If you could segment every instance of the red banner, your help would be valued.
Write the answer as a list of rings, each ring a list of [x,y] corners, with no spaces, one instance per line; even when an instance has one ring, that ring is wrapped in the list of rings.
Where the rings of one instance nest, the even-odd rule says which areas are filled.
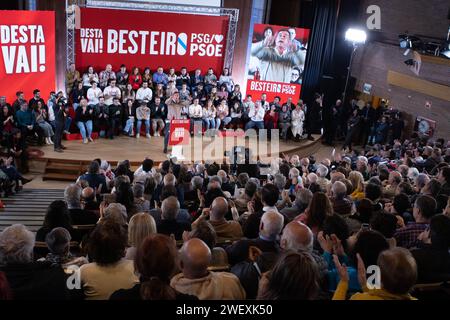
[[[172,120],[170,124],[170,131],[169,142],[168,144],[172,146],[177,145],[188,145],[190,140],[190,120]]]
[[[300,96],[301,88],[301,84],[295,84],[276,82],[253,80],[248,79],[247,82],[247,86],[246,95],[252,95],[253,101],[260,100],[262,94],[265,93],[267,96],[267,101],[272,102],[276,96],[280,97],[281,103],[285,103],[289,97],[292,98],[292,101],[295,105],[298,101]]]
[[[252,95],[256,101],[261,95],[266,92],[268,101],[273,101],[274,96],[279,96],[283,104],[290,96],[295,104],[299,100],[306,57],[310,30],[308,29],[262,24],[255,24],[253,32],[249,66],[247,78],[248,80],[246,93]]]
[[[191,71],[201,67],[204,73],[209,66],[214,69],[216,74],[220,74],[223,68],[229,17],[225,16],[216,16],[139,11],[86,8],[81,8],[80,13],[80,27],[77,31],[76,40],[76,64],[78,69],[84,72],[90,64],[98,72],[105,69],[106,64],[111,63],[114,70],[118,70],[121,64],[125,64],[129,70],[135,66],[142,68],[150,67],[153,73],[158,66],[162,66],[166,69],[173,66],[177,71],[184,67]]]
[[[1,50],[0,59],[0,96],[6,96],[7,102],[12,103],[15,99],[15,93],[18,91],[23,91],[27,100],[33,97],[32,93],[34,89],[41,89],[43,97],[47,97],[50,91],[55,91],[55,16],[53,11],[0,11],[1,18],[0,27],[0,46]]]

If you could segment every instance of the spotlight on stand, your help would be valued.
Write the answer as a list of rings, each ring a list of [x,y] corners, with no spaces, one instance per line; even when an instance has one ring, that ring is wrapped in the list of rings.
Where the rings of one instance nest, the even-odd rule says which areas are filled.
[[[358,29],[350,28],[346,31],[345,36],[345,40],[353,44],[353,50],[350,58],[346,80],[346,81],[342,98],[342,102],[344,106],[346,102],[346,97],[349,79],[351,72],[352,65],[353,59],[356,53],[356,51],[359,45],[361,45],[365,43],[367,39],[367,34],[364,30]]]
[[[366,42],[367,36],[366,32],[362,30],[350,28],[350,29],[347,30],[345,36],[345,40],[351,42],[355,45],[356,44],[362,44]]]

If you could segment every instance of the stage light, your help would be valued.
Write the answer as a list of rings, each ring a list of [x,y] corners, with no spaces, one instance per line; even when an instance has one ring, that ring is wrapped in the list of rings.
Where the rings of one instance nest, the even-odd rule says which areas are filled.
[[[360,29],[349,28],[346,32],[345,35],[345,40],[352,43],[353,47],[353,49],[350,58],[349,64],[347,69],[347,73],[345,85],[344,90],[342,97],[342,102],[344,106],[346,103],[347,90],[352,67],[353,60],[359,45],[363,45],[366,41],[367,39],[367,35],[365,31]]]
[[[349,28],[346,32],[345,35],[345,40],[349,41],[355,44],[364,43],[366,42],[367,36],[366,32],[362,30],[358,29]]]

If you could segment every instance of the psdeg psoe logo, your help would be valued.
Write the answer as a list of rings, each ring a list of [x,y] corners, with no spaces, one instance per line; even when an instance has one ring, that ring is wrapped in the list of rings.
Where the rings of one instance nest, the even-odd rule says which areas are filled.
[[[102,29],[85,28],[81,28],[79,33],[80,39],[81,49],[83,53],[103,53],[106,47],[106,53],[115,54],[137,54],[162,55],[180,55],[216,57],[223,56],[224,38],[223,34],[193,33],[189,36],[185,33],[180,33],[160,31],[134,30],[120,30],[110,29],[106,30],[106,38]],[[106,40],[106,46],[104,46],[104,40]]]

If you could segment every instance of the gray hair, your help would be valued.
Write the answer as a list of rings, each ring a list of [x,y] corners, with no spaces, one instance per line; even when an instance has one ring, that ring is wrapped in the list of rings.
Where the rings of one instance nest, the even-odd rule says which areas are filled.
[[[69,209],[72,208],[80,208],[81,206],[81,199],[82,189],[79,185],[75,184],[71,184],[65,188],[64,193],[64,198],[68,205]]]
[[[283,228],[284,222],[284,216],[277,212],[273,211],[267,211],[262,215],[261,220],[261,228],[260,232],[264,234],[263,235],[267,237],[274,238],[280,234]]]
[[[133,186],[133,191],[134,197],[138,198],[142,198],[143,197],[145,188],[143,184],[141,183],[135,183]]]
[[[251,178],[247,181],[251,181],[255,183],[258,189],[260,188],[261,184],[259,179],[253,177]]]
[[[209,183],[214,182],[218,182],[220,186],[221,184],[222,186],[222,178],[220,176],[216,175],[214,176],[213,176],[209,179]]]
[[[289,176],[291,179],[294,178],[298,178],[300,175],[300,171],[296,168],[291,168],[289,172]]]
[[[326,177],[328,173],[328,169],[325,165],[321,164],[318,164],[317,167],[316,172],[317,176],[322,177],[320,178],[324,178]]]
[[[204,164],[202,163],[198,163],[195,167],[195,171],[198,173],[202,174],[204,172],[205,168]]]
[[[307,207],[311,202],[313,197],[313,193],[308,189],[300,189],[296,194],[295,204],[298,206],[302,206]]]
[[[33,261],[33,250],[35,242],[35,238],[34,234],[27,229],[24,225],[20,224],[15,224],[11,226],[6,228],[0,234],[0,264],[18,264],[29,263]]]
[[[217,173],[217,174],[221,179],[222,182],[226,182],[227,180],[227,173],[223,170],[219,170]]]
[[[424,173],[421,173],[416,177],[415,182],[416,186],[421,189],[430,181],[430,179],[428,175]]]
[[[64,254],[68,251],[69,245],[70,247],[71,236],[68,230],[64,228],[60,227],[57,227],[50,231],[47,235],[45,240],[48,248],[51,253],[58,254]]]
[[[104,218],[115,222],[123,225],[127,223],[128,216],[127,214],[127,210],[125,206],[119,203],[111,203],[105,210],[104,214]]]
[[[332,192],[336,199],[343,199],[347,194],[347,190],[346,186],[343,182],[339,181],[337,181],[333,183],[332,188]]]
[[[286,184],[286,177],[284,175],[277,173],[279,174],[275,174],[273,182],[276,187],[280,190],[283,190]]]
[[[177,198],[173,196],[171,196],[163,200],[161,207],[161,215],[163,219],[168,220],[175,220],[178,213],[180,208],[180,204]]]
[[[198,176],[194,176],[191,181],[191,184],[193,188],[197,190],[201,190],[203,186],[203,181],[204,181],[202,177]]]
[[[365,163],[367,166],[368,162],[368,158],[364,156],[359,156],[357,157],[357,161],[359,161]]]
[[[413,167],[414,168],[409,168],[408,170],[407,177],[412,180],[416,179],[419,175],[419,172],[417,168]]]
[[[308,181],[311,185],[311,183],[316,183],[318,178],[318,176],[314,173],[309,173],[307,176]]]

